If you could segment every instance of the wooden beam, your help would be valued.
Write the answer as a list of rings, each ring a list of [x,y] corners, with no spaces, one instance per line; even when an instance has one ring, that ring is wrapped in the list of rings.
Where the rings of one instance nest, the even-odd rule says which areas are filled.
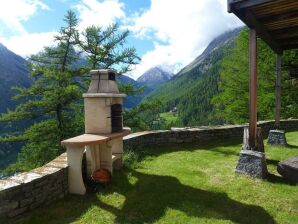
[[[277,42],[282,41],[285,43],[287,43],[287,41],[293,41],[291,42],[296,41],[298,42],[298,31],[295,35],[293,32],[290,36],[289,33],[286,37],[286,35],[277,37],[276,35],[275,39]]]
[[[273,2],[276,0],[253,0],[255,1],[249,0],[228,0],[228,12],[231,12],[235,13],[235,11],[243,9],[245,9],[261,5],[267,3]]]
[[[251,149],[255,149],[256,147],[257,123],[257,41],[256,30],[254,29],[250,29],[249,36],[249,51],[250,59],[249,57],[250,69],[250,82],[249,89],[250,93],[249,106],[249,145]]]
[[[287,33],[291,33],[297,31],[298,27],[298,26],[292,26],[290,27],[284,28],[276,30],[271,31],[267,31],[271,34],[274,35],[278,35]]]
[[[280,123],[281,105],[281,60],[282,56],[281,54],[277,54],[276,59],[276,79],[275,92],[276,96],[275,109],[275,129],[280,129]]]
[[[272,23],[277,22],[283,20],[291,19],[296,18],[298,17],[298,10],[294,9],[294,11],[292,11],[276,15],[270,15],[265,17],[259,18],[258,19],[259,21],[264,24],[268,23]]]
[[[296,44],[283,45],[282,48],[284,50],[294,49],[298,49],[298,43]]]
[[[259,23],[259,22],[252,13],[248,10],[244,13],[245,18],[241,20],[246,21],[247,21],[248,28],[249,27],[255,29],[258,34],[277,54],[279,54],[283,51],[282,50],[278,44],[277,44],[273,38],[268,32],[263,25],[264,24]]]
[[[298,43],[298,35],[296,36],[287,38],[279,39],[276,40],[282,42],[281,46],[287,44],[285,45],[289,45],[291,43]]]

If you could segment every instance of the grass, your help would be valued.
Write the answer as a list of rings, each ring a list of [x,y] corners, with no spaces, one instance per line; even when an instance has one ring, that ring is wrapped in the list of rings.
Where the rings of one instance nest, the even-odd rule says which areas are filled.
[[[266,224],[271,223],[298,223],[298,187],[290,184],[283,180],[276,172],[276,166],[279,161],[298,154],[298,136],[298,132],[287,133],[288,142],[294,146],[287,148],[265,146],[268,163],[268,168],[271,174],[267,180],[253,179],[249,177],[235,174],[234,170],[239,156],[240,144],[227,143],[193,147],[173,148],[159,148],[151,149],[149,154],[136,164],[132,163],[134,167],[124,169],[115,173],[111,184],[99,193],[91,193],[85,196],[68,195],[65,199],[46,207],[35,210],[17,221],[17,223],[43,224],[52,223],[123,223],[131,224],[138,223],[168,223],[172,224],[179,223],[216,223]],[[142,158],[135,155],[127,155],[133,157]]]
[[[174,115],[174,114],[170,112],[166,112],[164,113],[160,113],[160,118],[161,116],[164,120],[165,118],[166,123],[170,125],[170,124],[174,124],[178,119],[178,114]]]

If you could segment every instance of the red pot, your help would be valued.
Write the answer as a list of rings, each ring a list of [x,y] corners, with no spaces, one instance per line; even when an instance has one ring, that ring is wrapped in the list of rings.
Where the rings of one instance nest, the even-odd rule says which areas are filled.
[[[108,183],[111,179],[111,174],[109,170],[105,169],[102,169],[101,167],[101,169],[94,171],[91,176],[93,180],[93,181],[101,183]]]

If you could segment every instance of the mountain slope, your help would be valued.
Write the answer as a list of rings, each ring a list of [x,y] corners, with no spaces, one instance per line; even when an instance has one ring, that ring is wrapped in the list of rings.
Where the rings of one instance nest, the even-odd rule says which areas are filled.
[[[154,89],[166,82],[170,80],[173,76],[173,74],[166,71],[159,66],[157,66],[152,68],[147,71],[137,79],[137,81],[139,84],[147,86],[150,89]]]
[[[208,46],[204,52],[191,63],[185,67],[168,82],[158,88],[146,97],[146,100],[159,99],[164,103],[164,110],[167,111],[177,107],[180,120],[180,125],[200,125],[215,124],[220,122],[215,119],[211,116],[213,109],[211,102],[213,96],[218,93],[218,86],[221,61],[227,52],[227,50],[232,48],[234,46],[235,38],[240,32],[241,28],[223,34],[213,40]]]
[[[0,113],[5,113],[9,109],[14,109],[20,101],[15,101],[10,99],[15,95],[16,91],[12,90],[12,87],[17,86],[26,87],[30,86],[31,80],[28,75],[28,70],[25,64],[26,60],[9,50],[3,45],[0,42]],[[23,143],[2,143],[0,146],[0,168],[2,168],[16,160],[17,154],[21,147]],[[0,137],[3,133],[7,133],[9,131],[18,131],[22,129],[27,123],[21,122],[17,125],[7,126],[4,127],[0,122]],[[0,177],[1,180],[1,174]]]
[[[139,104],[139,103],[142,99],[144,96],[141,92],[140,94],[132,95],[133,96],[128,96],[124,98],[124,107],[128,109],[132,108]],[[130,84],[134,87],[137,88],[141,86],[138,82],[131,78],[125,75],[120,75],[116,80],[122,84],[127,85],[125,84]]]
[[[28,70],[25,65],[26,60],[9,50],[3,45],[0,42],[0,100],[0,113],[6,112],[7,108],[13,109],[17,103],[11,100],[15,93],[11,88],[15,86],[19,86],[28,87],[31,82],[30,78],[28,76]]]

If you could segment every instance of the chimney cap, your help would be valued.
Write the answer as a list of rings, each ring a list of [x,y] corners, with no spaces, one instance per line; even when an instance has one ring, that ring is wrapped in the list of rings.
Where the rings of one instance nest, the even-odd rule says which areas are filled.
[[[111,69],[99,69],[97,70],[90,70],[89,74],[91,75],[95,75],[100,74],[98,75],[103,74],[108,74],[113,73],[114,75],[118,75],[118,74],[115,70]]]
[[[90,85],[87,93],[114,93],[118,94],[119,92],[116,81],[116,78],[117,72],[111,69],[100,69],[98,70],[92,70],[90,71],[91,79]]]

